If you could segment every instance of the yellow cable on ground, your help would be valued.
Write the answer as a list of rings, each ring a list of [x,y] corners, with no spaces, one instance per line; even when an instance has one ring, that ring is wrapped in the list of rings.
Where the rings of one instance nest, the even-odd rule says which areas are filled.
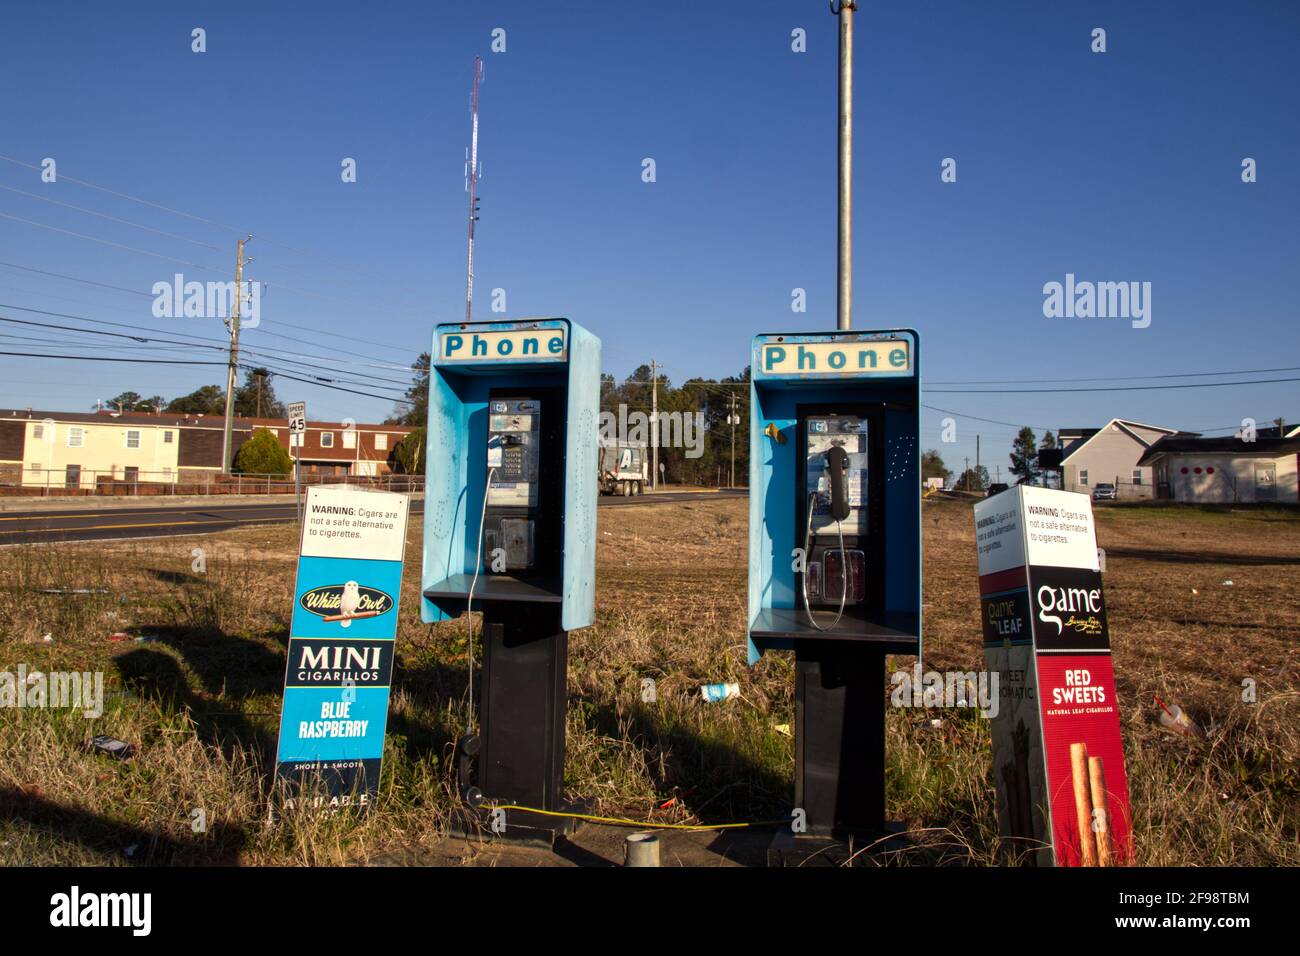
[[[548,816],[580,819],[592,822],[613,825],[652,829],[668,829],[694,831],[733,829],[786,824],[786,820],[745,822],[709,825],[703,824],[678,824],[638,821],[621,818],[604,817],[583,813],[550,811],[518,805],[506,804],[482,807],[486,810],[515,810]]]

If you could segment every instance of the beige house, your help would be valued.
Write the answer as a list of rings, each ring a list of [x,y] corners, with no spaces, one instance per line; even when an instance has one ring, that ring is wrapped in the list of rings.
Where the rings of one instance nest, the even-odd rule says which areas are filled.
[[[183,416],[161,421],[158,416],[57,413],[11,413],[0,418],[0,466],[6,484],[74,488],[93,488],[99,479],[174,482],[179,473]]]
[[[1114,484],[1121,498],[1154,497],[1154,474],[1150,464],[1142,464],[1141,459],[1151,446],[1167,436],[1187,434],[1175,429],[1115,418],[1100,428],[1077,429],[1064,428],[1059,431],[1059,439],[1062,450],[1062,489],[1090,494],[1098,483]]]

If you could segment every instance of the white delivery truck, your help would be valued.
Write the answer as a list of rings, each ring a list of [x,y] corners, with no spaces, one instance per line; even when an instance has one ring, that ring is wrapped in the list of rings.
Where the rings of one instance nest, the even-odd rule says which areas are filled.
[[[624,441],[602,438],[599,445],[598,482],[600,494],[616,494],[622,496],[641,495],[649,482],[646,442]]]

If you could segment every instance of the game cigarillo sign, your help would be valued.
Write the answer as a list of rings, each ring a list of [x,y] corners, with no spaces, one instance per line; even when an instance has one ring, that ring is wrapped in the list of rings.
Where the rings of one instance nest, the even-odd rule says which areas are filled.
[[[1086,495],[1022,485],[975,504],[985,666],[1000,673],[1000,708],[991,723],[1000,832],[1012,848],[1032,853],[1039,865],[1108,866],[1128,864],[1132,857],[1131,818],[1105,606],[1090,499]]]

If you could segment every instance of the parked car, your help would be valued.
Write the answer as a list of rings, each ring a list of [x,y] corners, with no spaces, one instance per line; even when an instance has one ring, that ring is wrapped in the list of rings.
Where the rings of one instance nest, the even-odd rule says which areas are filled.
[[[1008,490],[1008,484],[1004,483],[991,483],[986,492],[986,497],[991,497],[1004,491]]]
[[[1093,488],[1092,497],[1092,501],[1111,500],[1117,500],[1117,490],[1115,485],[1111,483],[1099,483]]]

